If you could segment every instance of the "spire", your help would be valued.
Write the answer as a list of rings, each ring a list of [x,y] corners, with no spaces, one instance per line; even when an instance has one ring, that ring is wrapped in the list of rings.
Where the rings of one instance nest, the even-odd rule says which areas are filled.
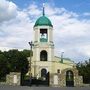
[[[43,2],[43,17],[45,14],[45,9],[44,11],[45,7],[45,4]]]

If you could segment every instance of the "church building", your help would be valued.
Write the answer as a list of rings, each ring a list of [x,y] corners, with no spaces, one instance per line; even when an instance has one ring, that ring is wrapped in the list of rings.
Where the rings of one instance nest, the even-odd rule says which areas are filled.
[[[35,23],[33,28],[34,38],[33,43],[34,45],[32,51],[33,49],[33,56],[31,57],[31,61],[29,60],[31,67],[30,65],[31,69],[29,72],[29,73],[31,72],[32,73],[32,77],[36,77],[38,79],[42,78],[40,79],[46,80],[48,75],[49,75],[48,79],[50,80],[48,81],[50,86],[60,86],[58,87],[67,86],[78,86],[82,85],[82,76],[78,76],[78,70],[76,68],[75,63],[71,60],[70,59],[56,56],[54,56],[54,52],[55,46],[54,48],[55,43],[53,41],[53,26],[49,18],[47,18],[44,11],[44,6],[43,8],[43,12],[42,16],[37,19]]]

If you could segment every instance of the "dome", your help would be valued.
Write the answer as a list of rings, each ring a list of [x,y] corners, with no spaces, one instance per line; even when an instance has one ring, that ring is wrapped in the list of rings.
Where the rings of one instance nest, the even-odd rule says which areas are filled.
[[[37,26],[49,26],[53,27],[53,26],[50,20],[44,15],[40,17],[40,19],[39,17],[35,23],[34,27]]]

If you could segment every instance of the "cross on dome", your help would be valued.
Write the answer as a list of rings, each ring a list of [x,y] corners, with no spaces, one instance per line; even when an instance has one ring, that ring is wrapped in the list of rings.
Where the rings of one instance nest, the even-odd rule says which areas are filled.
[[[43,7],[42,16],[37,19],[35,23],[34,27],[39,26],[49,26],[53,27],[53,26],[51,22],[45,15],[45,4],[43,2]]]
[[[43,17],[45,14],[45,4],[43,2]]]

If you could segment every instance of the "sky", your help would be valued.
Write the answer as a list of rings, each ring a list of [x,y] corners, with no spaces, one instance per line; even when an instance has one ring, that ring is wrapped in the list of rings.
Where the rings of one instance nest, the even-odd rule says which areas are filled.
[[[82,62],[89,59],[90,57],[90,0],[0,0],[0,50],[5,51],[11,49],[17,49],[21,50],[25,49],[29,49],[29,47],[28,42],[32,40],[33,40],[33,27],[35,23],[36,20],[41,16],[42,16],[42,12],[43,2],[45,5],[45,14],[51,21],[53,25],[53,36],[55,47],[55,55],[57,56],[61,56],[61,53],[64,52],[63,55],[63,57],[72,59],[73,61],[78,62]]]

